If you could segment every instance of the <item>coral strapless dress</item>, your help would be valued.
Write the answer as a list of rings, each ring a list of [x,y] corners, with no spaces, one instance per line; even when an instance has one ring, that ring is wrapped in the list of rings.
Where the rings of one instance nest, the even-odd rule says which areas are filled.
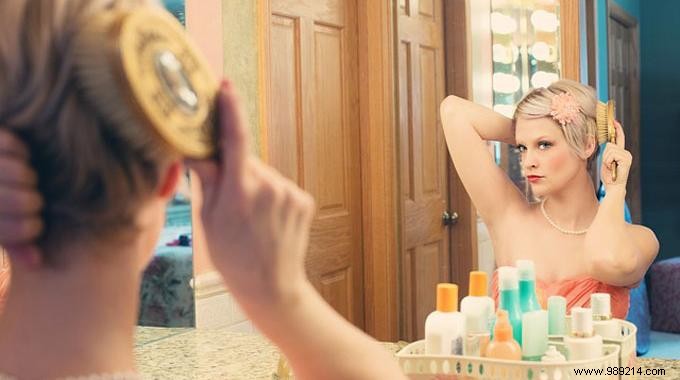
[[[567,307],[568,314],[572,307],[590,307],[590,295],[593,293],[609,293],[611,297],[611,309],[613,317],[621,319],[625,319],[628,312],[630,300],[629,295],[630,288],[609,285],[589,277],[580,277],[549,283],[536,279],[536,291],[538,299],[544,309],[547,309],[547,298],[554,295],[566,297]],[[498,272],[494,271],[491,284],[492,296],[498,308],[498,301],[499,295],[497,273]]]

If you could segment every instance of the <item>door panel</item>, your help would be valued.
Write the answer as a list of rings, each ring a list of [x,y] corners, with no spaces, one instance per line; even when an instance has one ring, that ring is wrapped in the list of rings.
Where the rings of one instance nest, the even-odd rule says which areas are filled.
[[[450,281],[451,273],[449,249],[450,245],[448,230],[442,225],[442,215],[448,205],[448,183],[447,172],[448,158],[439,116],[439,105],[445,94],[442,0],[411,0],[399,2],[398,17],[398,80],[399,102],[399,169],[401,180],[403,244],[401,258],[401,315],[400,338],[408,340],[423,338],[425,317],[435,308],[436,283]]]
[[[270,141],[277,141],[276,146],[269,150],[269,158],[284,175],[296,182],[302,183],[302,171],[298,159],[300,154],[290,154],[290,150],[280,149],[278,147],[298,147],[301,132],[300,97],[298,86],[300,80],[298,72],[300,54],[298,41],[299,24],[294,18],[273,15],[271,19],[271,45],[277,47],[271,50],[270,77],[274,79],[270,82],[272,94],[288,94],[283,97],[278,97],[271,102],[271,114],[277,116],[271,118],[269,133]]]
[[[626,198],[634,223],[641,223],[641,204],[639,140],[640,133],[639,116],[639,54],[637,48],[637,27],[628,16],[620,14],[620,9],[609,19],[609,68],[610,97],[616,101],[616,117],[622,124],[626,138],[626,149],[630,151],[634,158],[629,175]]]
[[[325,299],[345,317],[361,328],[364,322],[363,291],[361,190],[359,122],[356,0],[271,0],[270,7],[269,73],[270,99],[267,145],[270,163],[313,195],[317,201],[318,211],[312,228],[306,266],[310,279]]]

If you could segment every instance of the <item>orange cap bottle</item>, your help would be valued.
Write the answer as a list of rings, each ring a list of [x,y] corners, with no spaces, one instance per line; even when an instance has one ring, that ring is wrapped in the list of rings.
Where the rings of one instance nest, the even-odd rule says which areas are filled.
[[[436,303],[436,307],[437,311],[444,312],[454,312],[458,311],[458,287],[456,284],[446,283],[439,283],[437,286]]]
[[[469,275],[469,282],[470,280],[469,289],[469,296],[482,297],[488,296],[487,276],[486,272],[480,271],[471,271]]]
[[[464,315],[458,311],[458,288],[457,284],[441,283],[436,286],[436,310],[429,314],[425,321],[425,352],[429,355],[461,355],[463,352],[463,340],[466,329],[466,320]]]
[[[490,358],[512,360],[521,360],[522,356],[521,349],[517,341],[513,340],[513,332],[511,324],[510,324],[507,311],[500,309],[497,313],[496,323],[494,329],[494,340],[490,342],[486,349],[486,357]]]

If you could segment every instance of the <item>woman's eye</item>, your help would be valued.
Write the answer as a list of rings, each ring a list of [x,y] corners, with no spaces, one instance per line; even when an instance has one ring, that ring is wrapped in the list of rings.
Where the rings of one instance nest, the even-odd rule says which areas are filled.
[[[543,150],[548,148],[552,146],[552,144],[548,142],[540,142],[539,145],[539,149],[543,149]]]
[[[518,153],[524,153],[526,151],[526,147],[522,145],[519,145],[515,147],[515,151]]]

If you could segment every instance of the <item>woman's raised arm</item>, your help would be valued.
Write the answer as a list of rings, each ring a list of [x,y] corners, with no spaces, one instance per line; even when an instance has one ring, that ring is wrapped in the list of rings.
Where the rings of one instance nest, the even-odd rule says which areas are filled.
[[[485,107],[455,96],[449,96],[441,104],[440,110],[444,131],[449,153],[454,163],[456,170],[475,206],[487,225],[492,225],[507,215],[509,210],[521,208],[527,205],[526,199],[514,185],[504,171],[496,165],[485,143],[486,139],[515,144],[513,121]]]

